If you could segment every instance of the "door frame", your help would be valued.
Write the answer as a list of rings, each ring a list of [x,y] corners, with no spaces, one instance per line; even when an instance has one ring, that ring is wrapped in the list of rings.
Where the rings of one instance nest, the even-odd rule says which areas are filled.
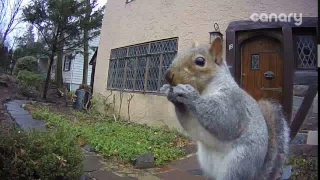
[[[270,30],[278,30],[280,29],[282,33],[281,37],[275,36],[281,40],[283,47],[283,64],[284,68],[283,101],[283,109],[289,121],[291,120],[293,99],[293,95],[294,75],[295,71],[294,62],[294,51],[292,29],[294,27],[314,27],[318,28],[318,17],[302,17],[302,23],[300,26],[296,26],[293,22],[279,22],[275,21],[271,22],[263,22],[259,21],[257,22],[246,20],[230,22],[226,30],[226,60],[229,67],[231,73],[238,84],[242,83],[241,82],[241,60],[239,52],[241,49],[239,43],[239,38],[238,36],[239,32],[248,31],[255,32],[253,31]],[[274,34],[264,32],[264,35],[269,35],[274,36]]]
[[[277,41],[279,44],[280,42],[281,50],[281,54],[283,62],[283,71],[285,66],[284,61],[283,46],[283,42],[281,38],[276,33],[272,32],[267,32],[259,31],[248,35],[247,37],[242,39],[238,41],[238,47],[237,51],[239,55],[238,63],[239,61],[240,63],[240,79],[239,83],[238,83],[241,88],[243,88],[242,85],[243,78],[242,74],[242,48],[244,44],[251,40],[255,38],[262,37],[270,38]],[[284,104],[284,92],[282,92],[281,99],[282,104]],[[285,75],[283,73],[282,77],[283,79],[283,83],[281,86],[284,90],[284,79]]]
[[[246,37],[247,38],[239,39],[236,35],[237,38],[235,50],[234,67],[233,65],[234,71],[234,77],[237,83],[241,85],[241,66],[242,62],[241,61],[241,48],[244,43],[248,40],[255,37],[260,36],[264,36],[278,40],[281,44],[283,55],[283,67],[287,67],[283,69],[283,91],[282,104],[284,112],[288,120],[290,120],[292,115],[293,93],[293,88],[294,82],[293,78],[294,70],[294,54],[292,32],[291,28],[274,28],[270,29],[253,29],[246,32],[254,32]],[[275,33],[280,30],[283,34]],[[238,34],[244,31],[238,31],[237,34]]]

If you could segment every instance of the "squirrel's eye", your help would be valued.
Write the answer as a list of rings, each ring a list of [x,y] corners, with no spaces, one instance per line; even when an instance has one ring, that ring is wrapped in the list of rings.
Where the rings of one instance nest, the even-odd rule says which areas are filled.
[[[204,66],[205,64],[205,59],[203,57],[199,57],[195,59],[195,64],[199,66]]]

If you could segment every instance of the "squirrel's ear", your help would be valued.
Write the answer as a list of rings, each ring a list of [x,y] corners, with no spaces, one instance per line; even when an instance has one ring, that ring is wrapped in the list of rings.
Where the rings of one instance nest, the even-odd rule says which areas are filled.
[[[198,46],[200,44],[198,42],[194,41],[193,40],[192,48],[194,48]]]
[[[215,62],[219,65],[221,65],[223,60],[222,54],[223,48],[222,39],[220,37],[216,37],[212,42],[211,44],[210,51],[210,52],[215,59]]]

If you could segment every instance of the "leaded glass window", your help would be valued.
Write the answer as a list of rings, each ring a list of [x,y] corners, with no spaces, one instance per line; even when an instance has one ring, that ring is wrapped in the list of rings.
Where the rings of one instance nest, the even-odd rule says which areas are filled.
[[[148,73],[147,90],[150,91],[156,91],[158,90],[159,74],[160,59],[160,55],[158,54],[156,55],[154,55],[150,56],[148,66]]]
[[[309,35],[301,35],[296,37],[296,58],[297,66],[298,68],[307,69],[313,69],[317,67],[316,50],[315,36]]]
[[[121,90],[137,91],[148,92],[159,92],[160,87],[164,84],[164,74],[176,55],[178,47],[178,43],[176,38],[174,39],[169,39],[140,44],[111,50],[108,77],[108,89]]]
[[[145,80],[146,67],[147,63],[147,58],[145,57],[140,57],[138,58],[137,59],[137,64],[136,77],[135,86],[135,90],[142,91],[144,90]]]
[[[164,54],[163,56],[163,60],[161,66],[161,73],[160,84],[160,88],[164,83],[164,75],[166,71],[169,67],[169,66],[172,62],[176,54],[174,53],[167,53],[169,54]]]
[[[110,88],[115,87],[116,74],[118,73],[116,73],[117,67],[117,60],[110,60],[109,63],[109,67],[108,80],[107,87]]]
[[[115,88],[121,89],[123,84],[124,75],[125,71],[125,63],[126,63],[125,59],[119,59],[118,62],[117,71],[117,75],[115,84]]]
[[[134,58],[130,58],[127,60],[126,73],[125,89],[128,90],[133,90],[134,84],[133,85],[134,81],[134,74],[136,66],[136,59]]]
[[[260,68],[260,55],[256,54],[252,54],[251,57],[251,69],[254,70],[259,70]]]

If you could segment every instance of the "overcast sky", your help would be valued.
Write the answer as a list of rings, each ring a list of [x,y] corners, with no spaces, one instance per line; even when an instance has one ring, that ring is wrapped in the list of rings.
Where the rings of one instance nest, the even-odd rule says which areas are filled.
[[[27,29],[28,25],[28,23],[20,23],[17,27],[16,31],[15,29],[11,34],[10,33],[7,39],[9,42],[10,46],[14,45],[13,44],[13,41],[14,37],[18,37],[24,34],[24,33]],[[97,0],[99,6],[102,6],[106,4],[107,2],[107,0]],[[22,4],[23,6],[27,4],[30,1],[28,0],[23,0]],[[9,1],[13,3],[15,1]]]
[[[102,6],[106,4],[107,2],[107,0],[97,0],[99,5]]]

